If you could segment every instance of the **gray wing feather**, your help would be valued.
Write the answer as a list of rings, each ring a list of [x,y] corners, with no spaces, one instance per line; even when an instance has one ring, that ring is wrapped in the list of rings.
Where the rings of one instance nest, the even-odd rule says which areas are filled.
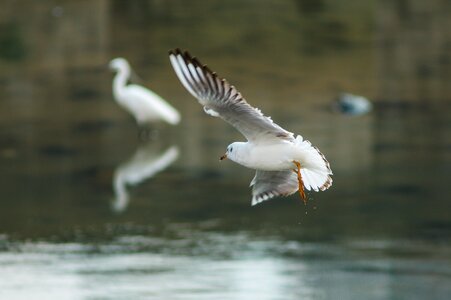
[[[294,137],[292,133],[285,130],[273,122],[270,118],[263,115],[260,110],[255,108],[248,104],[238,91],[224,79],[220,78],[206,66],[201,64],[196,58],[190,56],[188,52],[182,52],[179,48],[169,52],[170,61],[178,77],[185,88],[204,106],[204,110],[210,115],[220,117],[229,123],[242,133],[249,141],[262,143],[267,141],[272,138],[277,139],[284,139],[293,141]]]
[[[252,205],[255,205],[263,201],[268,200],[274,197],[279,196],[286,196],[290,195],[294,193],[298,190],[299,186],[297,176],[292,170],[280,171],[265,171],[257,170],[255,176],[251,182],[252,190]]]

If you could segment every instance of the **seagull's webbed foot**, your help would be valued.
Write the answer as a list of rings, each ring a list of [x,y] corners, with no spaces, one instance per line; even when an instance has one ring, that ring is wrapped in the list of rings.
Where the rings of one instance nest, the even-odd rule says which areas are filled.
[[[301,198],[303,201],[306,206],[307,201],[306,194],[305,194],[303,181],[301,173],[301,166],[300,162],[296,161],[294,161],[292,162],[296,165],[296,169],[292,170],[297,174],[299,186],[299,191]]]

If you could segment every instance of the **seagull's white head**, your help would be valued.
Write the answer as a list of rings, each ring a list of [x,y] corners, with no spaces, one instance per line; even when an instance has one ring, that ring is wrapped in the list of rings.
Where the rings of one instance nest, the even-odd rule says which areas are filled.
[[[129,65],[126,59],[122,58],[116,58],[112,60],[111,60],[109,64],[109,68],[114,71],[116,72],[129,69]]]
[[[240,142],[234,142],[227,147],[226,153],[222,156],[221,155],[220,160],[229,159],[235,162],[237,162],[242,161],[239,159],[243,156],[245,149],[245,147],[246,143]]]

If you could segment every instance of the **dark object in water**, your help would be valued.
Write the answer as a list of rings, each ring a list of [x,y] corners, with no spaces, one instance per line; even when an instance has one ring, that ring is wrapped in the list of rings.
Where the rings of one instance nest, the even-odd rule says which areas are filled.
[[[373,107],[372,103],[366,98],[362,96],[355,95],[347,93],[343,93],[339,95],[337,100],[334,104],[334,108],[344,114],[349,115],[363,115],[370,112]]]

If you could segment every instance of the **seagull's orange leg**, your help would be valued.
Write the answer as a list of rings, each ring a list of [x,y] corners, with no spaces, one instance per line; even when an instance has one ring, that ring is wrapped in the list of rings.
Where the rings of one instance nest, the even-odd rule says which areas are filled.
[[[304,189],[304,186],[301,173],[301,166],[299,162],[298,161],[294,161],[292,162],[296,165],[297,169],[294,170],[297,174],[299,186],[299,191],[301,198],[306,206],[307,201]]]

